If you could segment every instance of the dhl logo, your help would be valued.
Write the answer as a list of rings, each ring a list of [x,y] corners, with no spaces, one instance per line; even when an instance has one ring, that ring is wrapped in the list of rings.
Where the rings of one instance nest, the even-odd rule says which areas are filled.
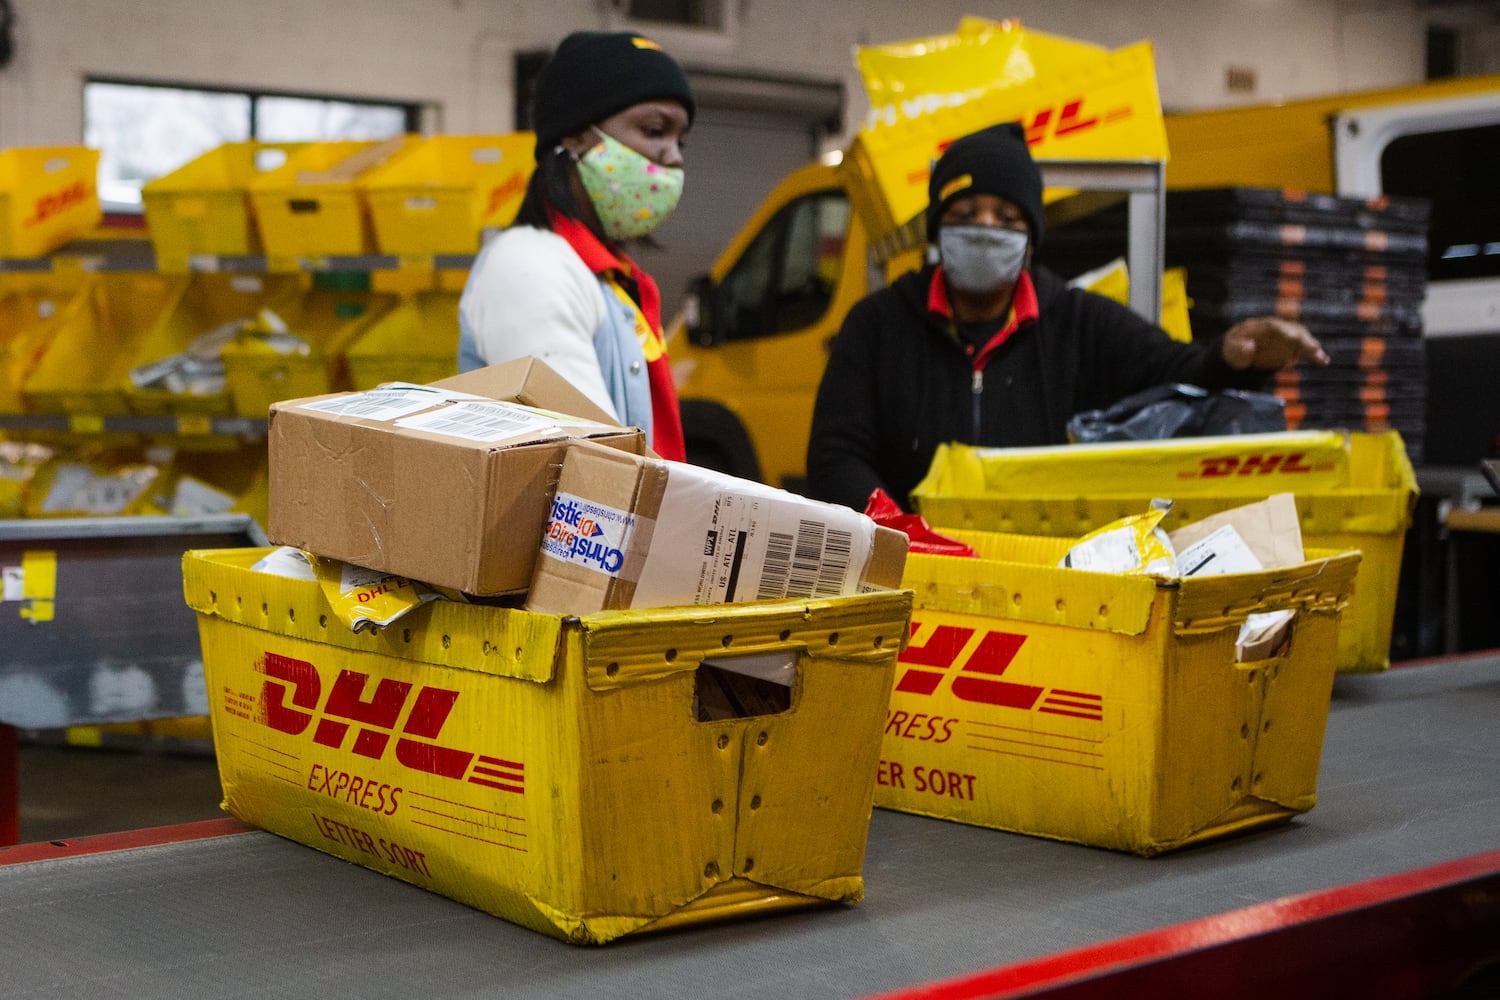
[[[1103,721],[1103,700],[1101,695],[1019,683],[1001,679],[1027,641],[1027,635],[978,629],[942,623],[926,627],[915,617],[911,624],[911,639],[897,661],[907,666],[894,687],[897,692],[920,696],[933,696],[950,676],[950,691],[955,699],[977,705],[1031,711]]]
[[[523,171],[516,171],[508,176],[505,180],[491,189],[485,211],[485,216],[492,215],[502,207],[506,202],[523,194],[527,181],[528,174]]]
[[[84,180],[79,180],[66,187],[42,196],[35,202],[31,216],[23,223],[23,227],[30,227],[41,223],[61,213],[71,207],[84,203],[89,198],[90,188]]]
[[[1201,479],[1278,474],[1303,474],[1318,471],[1323,467],[1307,464],[1305,452],[1271,453],[1254,453],[1242,456],[1223,456],[1200,459],[1199,469],[1178,472],[1179,479]]]
[[[1086,98],[1076,97],[1056,105],[1043,107],[1035,111],[1028,120],[1023,116],[1027,141],[1030,146],[1039,145],[1049,137],[1060,140],[1097,128],[1113,124],[1131,117],[1134,112],[1130,105],[1121,105],[1102,113],[1088,114],[1082,109]]]
[[[1064,140],[1078,137],[1087,132],[1121,122],[1134,116],[1134,108],[1128,104],[1119,105],[1099,113],[1086,112],[1084,108],[1086,97],[1076,97],[1036,109],[1030,113],[1018,116],[1018,120],[1023,124],[1028,145],[1034,148],[1048,140]],[[930,171],[930,165],[908,175],[908,182],[914,184],[925,183]],[[938,143],[937,155],[941,154],[955,139]]]
[[[313,726],[312,742],[337,750],[343,749],[351,731],[355,731],[350,752],[366,758],[381,760],[394,736],[396,762],[410,770],[524,795],[524,764],[445,746],[437,742],[459,696],[460,692],[386,678],[374,683],[366,672],[342,670],[324,699],[322,678],[313,663],[268,651],[256,667],[265,676],[257,706],[257,720],[275,731],[299,737]]]

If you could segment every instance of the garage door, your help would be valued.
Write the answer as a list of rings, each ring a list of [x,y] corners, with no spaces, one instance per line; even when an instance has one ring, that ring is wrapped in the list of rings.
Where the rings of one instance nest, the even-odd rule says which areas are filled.
[[[771,113],[701,107],[686,146],[687,180],[680,206],[653,236],[659,248],[639,250],[639,261],[659,283],[662,292],[664,321],[674,315],[689,279],[708,271],[718,255],[781,177],[816,156],[818,133],[807,122]]]

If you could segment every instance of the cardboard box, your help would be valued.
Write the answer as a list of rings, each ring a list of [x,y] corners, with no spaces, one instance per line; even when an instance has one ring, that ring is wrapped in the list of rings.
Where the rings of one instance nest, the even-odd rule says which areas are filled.
[[[878,526],[864,514],[710,470],[644,457],[583,442],[569,444],[526,607],[533,611],[577,615],[603,609],[680,606],[799,597],[824,597],[899,586],[908,544],[905,534]]]
[[[1168,580],[1139,575],[1110,575],[1056,567],[1072,539],[944,530],[978,550],[980,559],[912,553],[904,576],[916,602],[887,720],[875,801],[882,807],[1149,856],[1198,842],[1281,822],[1313,807],[1334,673],[1339,621],[1361,554],[1311,551],[1306,562],[1266,571]],[[1248,615],[1294,608],[1290,642],[1269,658],[1237,663],[1236,641]]]
[[[341,393],[276,403],[270,410],[269,443],[270,494],[267,535],[272,541],[422,582],[483,596],[523,593],[530,582],[567,440],[587,438],[634,453],[646,451],[641,431],[560,414],[596,410],[583,396],[536,359],[521,359],[427,386],[394,385],[360,393]]]
[[[560,374],[538,358],[528,357],[447,377],[431,383],[437,387],[519,403],[524,405],[563,413],[596,423],[617,426],[619,422]]]
[[[1170,498],[1175,503],[1163,526],[1170,531],[1215,513],[1281,492],[1294,493],[1305,546],[1328,550],[1361,550],[1360,577],[1340,634],[1338,664],[1340,672],[1367,672],[1387,669],[1404,544],[1418,496],[1417,479],[1398,432],[1343,434],[1348,456],[1332,465],[1292,442],[1305,440],[1299,435],[1242,435],[1222,439],[1239,450],[1221,451],[1212,439],[1121,443],[1100,451],[1100,446],[1074,445],[1065,470],[1057,464],[1054,448],[982,449],[959,445],[940,445],[928,474],[911,493],[919,511],[939,532],[953,528],[1064,537],[1077,536],[1122,517],[1145,510],[1152,497]],[[1001,471],[1015,472],[1029,464],[1034,488],[1016,488]],[[1113,478],[1122,461],[1135,464],[1129,485]],[[1332,472],[1341,486],[1318,480]]]
[[[622,935],[793,907],[860,901],[880,728],[912,598],[905,590],[829,599],[565,617],[438,600],[408,613],[399,627],[365,635],[319,624],[331,611],[318,583],[252,571],[267,548],[188,552],[182,561],[185,597],[198,616],[215,746],[228,811],[246,822],[572,943],[603,943]],[[790,694],[780,711],[704,721],[695,707],[705,673],[745,663],[766,677],[780,676]]]

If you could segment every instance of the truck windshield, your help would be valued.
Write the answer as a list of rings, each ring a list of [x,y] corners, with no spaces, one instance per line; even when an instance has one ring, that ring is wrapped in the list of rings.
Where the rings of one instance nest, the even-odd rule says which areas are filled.
[[[1500,174],[1500,125],[1492,124],[1478,127],[1404,135],[1388,143],[1381,156],[1382,188],[1387,194],[1424,197],[1431,200],[1432,210],[1429,232],[1429,277],[1433,280],[1500,277],[1500,187],[1495,183]]]

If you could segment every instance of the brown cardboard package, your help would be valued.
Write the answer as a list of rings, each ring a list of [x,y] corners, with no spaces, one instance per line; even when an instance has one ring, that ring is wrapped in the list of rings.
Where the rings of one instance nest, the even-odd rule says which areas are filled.
[[[1305,558],[1300,521],[1294,493],[1275,493],[1264,500],[1235,507],[1184,526],[1170,535],[1180,573],[1183,577],[1229,573],[1250,573],[1300,564]],[[1249,663],[1270,657],[1285,642],[1296,613],[1287,609],[1250,615],[1242,629],[1236,646],[1237,660]]]
[[[820,598],[900,586],[908,544],[903,533],[880,527],[860,513],[717,472],[602,447],[582,440],[568,444],[542,548],[525,606],[529,610],[557,614],[581,614],[610,609],[679,606],[798,597]]]
[[[617,421],[557,372],[540,359],[528,357],[467,372],[432,382],[433,386],[563,413],[600,424],[617,425]]]
[[[269,433],[270,494],[267,535],[273,542],[416,580],[481,596],[521,594],[530,582],[567,440],[587,438],[637,455],[646,451],[642,432],[604,422],[602,412],[554,372],[535,359],[521,359],[427,386],[393,384],[365,392],[343,393],[278,402],[271,407]],[[591,420],[564,415],[581,412]]]

